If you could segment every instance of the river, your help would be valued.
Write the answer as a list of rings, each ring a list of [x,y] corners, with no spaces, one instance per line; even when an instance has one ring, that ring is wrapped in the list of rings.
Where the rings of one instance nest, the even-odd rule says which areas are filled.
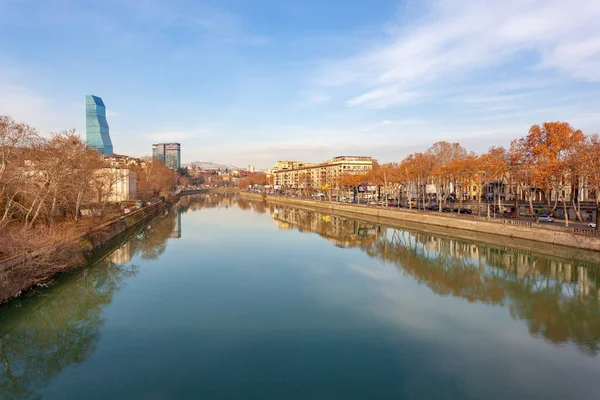
[[[61,277],[32,296],[19,298],[0,310],[0,399],[489,399],[600,399],[600,265],[540,255],[527,250],[474,242],[285,207],[268,206],[240,200],[234,195],[200,195],[184,198],[170,212],[146,226],[102,260]]]

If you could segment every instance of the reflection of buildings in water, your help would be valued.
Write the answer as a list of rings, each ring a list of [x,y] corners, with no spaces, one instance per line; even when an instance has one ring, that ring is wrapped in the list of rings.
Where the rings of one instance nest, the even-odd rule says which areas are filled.
[[[287,222],[282,221],[274,218],[274,221],[278,228],[278,229],[283,230],[289,230],[294,228],[295,227],[291,224]]]
[[[486,244],[432,235],[426,232],[412,231],[294,208],[269,206],[265,211],[270,211],[274,222],[281,229],[296,229],[302,232],[314,232],[339,247],[357,247],[367,254],[395,267],[402,273],[427,286],[432,292],[442,296],[452,296],[486,304],[501,305],[510,309],[511,316],[515,319],[525,321],[532,336],[538,336],[556,343],[574,342],[583,352],[594,355],[600,350],[600,273],[595,265],[553,257],[540,256],[530,251],[509,248],[502,245]],[[241,209],[262,212],[265,204],[236,199],[234,203]],[[222,200],[206,202],[198,199],[188,202],[189,209],[211,207]]]
[[[132,257],[132,253],[131,242],[128,240],[111,254],[110,257],[111,262],[117,264],[124,264],[130,262]]]
[[[176,210],[175,225],[172,232],[170,236],[172,238],[181,238],[182,233],[181,226],[181,212]]]
[[[594,280],[590,279],[589,274],[589,269],[581,267],[578,267],[578,290],[579,288],[578,294],[581,296],[590,296],[595,293],[598,297],[600,303],[600,287],[596,287]]]
[[[425,233],[403,231],[399,229],[377,225],[311,211],[283,207],[272,213],[272,217],[277,226],[283,229],[295,227],[301,231],[310,231],[318,233],[337,245],[344,247],[355,246],[370,239],[376,239],[401,248],[407,249],[419,247],[429,259],[434,258],[454,260],[460,260],[466,265],[478,265],[482,263],[490,267],[497,267],[521,277],[543,276],[565,283],[577,286],[577,293],[588,294],[599,291],[596,273],[593,278],[589,278],[590,269],[586,267],[575,267],[578,263],[545,258],[524,250],[519,250],[467,242],[445,237],[438,237]]]
[[[284,207],[276,210],[278,212],[272,212],[272,218],[279,229],[291,229],[295,227],[301,231],[308,231],[317,233],[339,247],[354,247],[371,238],[375,238],[379,231],[375,225],[335,216],[331,216],[308,211]]]

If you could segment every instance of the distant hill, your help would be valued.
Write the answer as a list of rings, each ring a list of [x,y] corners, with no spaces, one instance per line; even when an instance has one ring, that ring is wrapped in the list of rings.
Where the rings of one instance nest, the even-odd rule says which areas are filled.
[[[183,167],[191,166],[194,165],[202,169],[217,169],[226,170],[224,169],[233,170],[237,170],[242,169],[233,165],[218,164],[213,162],[199,161],[194,161],[189,163],[183,164]]]

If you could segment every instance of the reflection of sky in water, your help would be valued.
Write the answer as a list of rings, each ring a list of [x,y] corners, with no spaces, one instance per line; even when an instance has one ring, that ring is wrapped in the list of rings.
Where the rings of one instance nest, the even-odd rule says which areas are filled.
[[[490,290],[500,287],[513,292],[493,304],[467,300],[461,291],[438,295],[431,288],[466,290],[452,273],[437,274],[435,265],[414,257],[392,262],[367,254],[375,249],[365,244],[375,235],[392,240],[391,232],[363,226],[361,242],[353,242],[342,228],[337,239],[333,230],[313,234],[310,229],[279,229],[270,214],[255,212],[250,204],[241,204],[247,211],[236,207],[202,208],[191,205],[181,215],[182,237],[169,240],[176,222],[172,215],[156,221],[153,226],[114,253],[110,259],[118,265],[137,266],[135,276],[129,274],[115,291],[114,275],[98,276],[103,267],[91,268],[90,285],[110,295],[86,327],[86,317],[78,317],[76,324],[95,334],[95,347],[77,362],[68,361],[41,386],[45,398],[187,398],[248,399],[310,398],[343,399],[387,398],[564,398],[593,399],[600,389],[598,357],[584,354],[571,340],[556,342],[529,333],[527,322],[512,315],[512,307],[529,305],[530,289],[546,293],[536,283],[556,284],[556,280],[534,276],[529,290],[507,272],[483,264],[480,277],[496,280]],[[47,298],[13,311],[12,346],[19,332],[48,331],[40,322],[52,317],[59,332],[69,332],[68,323],[54,304],[61,299],[79,310],[72,315],[84,316],[90,308],[85,279],[77,279],[50,290]],[[57,348],[62,336],[22,336],[28,349]],[[469,275],[480,264],[477,257],[470,257],[461,265]],[[438,255],[436,248],[424,246],[424,256],[434,261]],[[582,303],[597,301],[587,312],[598,312],[597,295],[580,299]],[[337,222],[334,217],[318,220],[329,229]],[[561,291],[558,295],[570,300],[576,291]],[[549,318],[562,318],[550,308],[544,311]],[[575,319],[586,317],[580,308],[574,308]],[[344,248],[335,245],[344,242],[364,246]],[[63,348],[54,357],[68,357]],[[83,290],[73,290],[77,281]],[[51,365],[42,361],[38,368]],[[429,267],[428,274],[418,274]]]

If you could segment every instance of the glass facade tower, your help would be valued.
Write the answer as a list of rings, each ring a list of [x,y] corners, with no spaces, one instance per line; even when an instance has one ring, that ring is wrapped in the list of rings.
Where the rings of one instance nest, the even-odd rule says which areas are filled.
[[[161,143],[157,144],[153,144],[153,158],[158,161],[162,162],[164,164],[169,168],[173,170],[178,170],[181,166],[181,145],[178,143]]]
[[[87,146],[96,150],[104,155],[113,156],[113,148],[109,133],[109,127],[106,118],[106,108],[101,98],[93,95],[86,95],[86,140]]]

